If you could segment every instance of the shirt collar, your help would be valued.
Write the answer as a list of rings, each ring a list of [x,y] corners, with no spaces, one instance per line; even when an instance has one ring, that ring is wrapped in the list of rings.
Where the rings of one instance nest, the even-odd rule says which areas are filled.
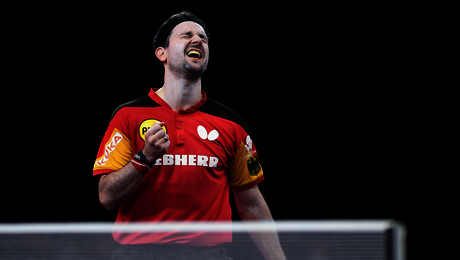
[[[198,110],[198,108],[202,106],[206,101],[207,97],[206,98],[206,93],[203,91],[201,91],[202,96],[203,98],[198,102],[194,105],[186,109],[181,109],[180,108],[179,113],[192,113]],[[148,95],[154,101],[164,107],[166,107],[172,110],[172,109],[167,102],[162,99],[159,95],[157,95],[155,91],[156,91],[160,88],[151,88],[151,89]]]

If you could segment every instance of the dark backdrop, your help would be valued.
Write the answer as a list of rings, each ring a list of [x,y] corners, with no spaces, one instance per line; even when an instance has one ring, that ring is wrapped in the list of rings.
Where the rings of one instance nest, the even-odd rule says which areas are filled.
[[[389,59],[400,36],[392,23],[393,15],[375,6],[295,6],[247,7],[235,3],[219,4],[210,9],[197,3],[172,8],[160,3],[158,7],[146,6],[60,6],[51,11],[36,13],[31,8],[27,21],[20,15],[15,22],[20,26],[16,33],[21,40],[12,40],[13,68],[19,69],[9,87],[18,93],[5,95],[4,102],[14,102],[15,106],[8,115],[11,123],[5,128],[16,148],[11,156],[17,168],[15,174],[7,174],[11,180],[3,185],[6,199],[0,218],[0,222],[32,222],[113,221],[117,211],[106,211],[98,201],[97,184],[92,176],[92,167],[110,115],[117,106],[147,93],[151,87],[162,87],[163,76],[155,59],[152,40],[161,23],[174,13],[189,10],[207,22],[210,33],[210,62],[202,81],[203,89],[211,97],[236,111],[250,124],[266,179],[259,186],[276,220],[303,219],[393,219],[404,223],[409,231],[409,249],[415,247],[420,233],[419,203],[423,198],[420,186],[415,186],[410,166],[402,162],[412,160],[410,122],[400,118],[410,117],[409,105],[403,106],[398,102],[401,83],[394,79],[395,65],[405,61],[403,51],[397,60]]]

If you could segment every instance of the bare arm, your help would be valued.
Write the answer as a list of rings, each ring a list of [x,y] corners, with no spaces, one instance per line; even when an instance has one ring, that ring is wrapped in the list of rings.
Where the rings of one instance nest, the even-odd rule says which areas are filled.
[[[268,221],[273,222],[273,219],[266,203],[257,186],[256,186],[248,190],[239,192],[238,191],[234,191],[236,204],[240,215],[243,221],[252,220]],[[269,260],[274,259],[286,259],[286,258],[279,242],[278,234],[275,230],[274,232],[250,232],[250,236],[263,255],[265,259]]]
[[[134,194],[145,175],[141,173],[129,162],[126,166],[118,171],[113,172],[109,174],[102,175],[99,181],[99,198],[102,205],[108,210],[112,210],[119,206],[123,202]]]
[[[114,209],[135,193],[145,175],[138,171],[130,162],[120,170],[108,174],[102,175],[99,181],[99,198],[102,205],[106,208],[110,210]],[[152,162],[164,155],[169,147],[170,141],[163,138],[167,136],[162,128],[161,128],[165,123],[156,123],[145,133],[145,145],[143,149],[143,153],[148,160]]]

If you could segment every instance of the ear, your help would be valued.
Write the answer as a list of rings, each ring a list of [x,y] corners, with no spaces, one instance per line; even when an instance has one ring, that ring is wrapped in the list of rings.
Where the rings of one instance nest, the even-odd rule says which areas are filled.
[[[166,53],[166,49],[162,47],[158,47],[155,51],[155,54],[158,59],[162,62],[166,61],[167,56]]]

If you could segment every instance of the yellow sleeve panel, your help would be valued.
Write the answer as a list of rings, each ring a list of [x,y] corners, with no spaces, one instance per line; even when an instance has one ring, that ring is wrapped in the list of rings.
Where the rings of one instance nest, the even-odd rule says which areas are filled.
[[[231,188],[235,190],[244,190],[253,186],[263,180],[263,171],[260,165],[257,157],[257,153],[254,152],[245,145],[244,142],[241,142],[238,150],[234,160],[231,164],[229,168],[229,183]]]
[[[106,132],[106,136],[104,137],[105,143],[100,147],[97,158],[94,165],[93,171],[95,175],[99,173],[114,171],[119,170],[125,166],[130,161],[132,156],[131,141],[117,129],[111,127],[113,130],[109,137],[109,131]]]

